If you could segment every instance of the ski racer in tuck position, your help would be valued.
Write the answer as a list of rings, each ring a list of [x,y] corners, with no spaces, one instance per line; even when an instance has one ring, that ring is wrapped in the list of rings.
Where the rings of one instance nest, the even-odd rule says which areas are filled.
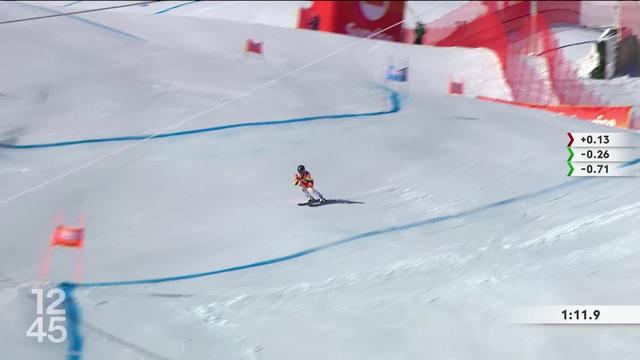
[[[297,167],[297,171],[294,177],[294,185],[299,187],[303,193],[304,193],[308,200],[306,203],[302,203],[298,205],[307,205],[318,202],[322,203],[326,201],[322,194],[315,189],[314,188],[314,181],[312,178],[310,173],[306,169],[304,165],[300,165]]]

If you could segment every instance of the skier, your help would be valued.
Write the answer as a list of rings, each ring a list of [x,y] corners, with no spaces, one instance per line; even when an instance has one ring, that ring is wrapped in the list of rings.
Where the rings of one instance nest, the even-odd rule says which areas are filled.
[[[309,201],[298,205],[308,205],[318,201],[323,204],[326,201],[322,195],[322,194],[313,188],[314,182],[312,178],[310,173],[306,170],[304,165],[299,165],[297,168],[297,172],[294,176],[294,185],[298,186],[303,191]]]

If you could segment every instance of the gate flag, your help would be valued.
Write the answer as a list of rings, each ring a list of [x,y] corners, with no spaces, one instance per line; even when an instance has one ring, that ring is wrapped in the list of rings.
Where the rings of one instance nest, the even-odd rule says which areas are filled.
[[[259,41],[255,41],[252,39],[247,39],[245,50],[247,52],[251,52],[259,54],[262,54],[263,50],[263,43]]]
[[[387,69],[386,79],[388,80],[395,81],[406,82],[408,78],[408,67],[406,67],[399,69],[395,69],[393,65],[389,65]]]
[[[54,229],[50,246],[56,246],[71,247],[82,248],[84,243],[84,228],[78,228],[66,227],[62,225],[59,225]]]
[[[48,277],[50,270],[53,251],[57,246],[64,247],[73,248],[77,249],[77,254],[75,264],[75,280],[79,282],[82,280],[83,274],[83,250],[85,237],[84,216],[80,219],[80,226],[76,227],[70,227],[62,225],[62,214],[60,214],[60,218],[58,221],[58,225],[54,228],[49,245],[48,245],[46,254],[41,266],[40,281],[44,282]]]

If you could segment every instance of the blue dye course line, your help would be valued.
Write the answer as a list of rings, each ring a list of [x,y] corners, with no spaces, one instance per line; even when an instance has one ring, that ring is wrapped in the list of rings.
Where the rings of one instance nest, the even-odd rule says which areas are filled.
[[[154,15],[156,15],[168,12],[177,8],[192,4],[198,2],[198,0],[194,1],[191,1],[184,3],[172,6],[168,8],[155,12]]]
[[[146,41],[146,40],[137,36],[121,30],[99,23],[89,20],[85,18],[74,15],[67,15],[68,17],[102,29],[110,32],[115,33],[124,37],[140,41]],[[20,2],[14,2],[17,4],[48,12],[54,14],[64,14],[64,13],[51,9],[39,6],[32,4]],[[64,6],[72,5],[73,4],[68,4]]]
[[[38,144],[17,145],[4,143],[0,143],[0,148],[19,149],[33,149],[59,147],[95,143],[113,142],[134,141],[157,139],[191,135],[202,133],[219,131],[237,128],[247,127],[270,126],[324,120],[331,120],[377,116],[391,114],[399,111],[401,107],[400,94],[388,88],[382,87],[388,94],[391,105],[390,109],[382,111],[362,113],[353,113],[329,115],[323,115],[277,120],[253,122],[230,124],[190,130],[152,135],[139,135],[115,137],[88,139]]]
[[[237,266],[214,270],[206,272],[188,274],[177,276],[158,278],[121,281],[76,283],[72,285],[79,288],[130,286],[134,285],[155,284],[185,280],[260,267],[279,263],[291,260],[315,253],[329,248],[334,247],[358,240],[386,234],[408,230],[424,226],[443,222],[448,220],[470,216],[491,209],[501,207],[521,201],[546,194],[561,188],[571,186],[586,180],[586,178],[582,178],[574,181],[563,183],[535,192],[503,200],[461,212],[435,217],[420,221],[401,225],[383,228],[362,233],[319,246],[305,249],[291,254]]]
[[[168,277],[122,281],[74,283],[66,282],[59,285],[66,295],[64,305],[68,315],[67,329],[69,334],[67,360],[81,360],[83,345],[83,339],[79,328],[80,318],[80,309],[73,297],[73,291],[77,288],[110,287],[152,284],[164,283],[185,280],[257,268],[289,261],[309,255],[331,248],[359,240],[366,239],[381,235],[409,230],[478,214],[493,209],[535,198],[559,190],[594,180],[596,178],[580,178],[575,180],[548,187],[541,190],[491,203],[461,212],[435,217],[415,222],[373,230],[348,237],[329,243],[320,246],[308,248],[294,253],[251,263],[204,272]],[[621,165],[625,167],[636,165],[640,163],[640,157]]]
[[[80,309],[73,296],[74,290],[79,287],[87,288],[92,287],[118,286],[175,281],[227,272],[235,271],[272,264],[289,260],[316,252],[329,247],[338,245],[338,242],[319,247],[307,249],[293,254],[246,265],[203,273],[166,278],[130,281],[95,283],[82,283],[78,284],[66,282],[57,285],[65,294],[64,306],[66,311],[67,319],[68,344],[66,358],[70,360],[78,360],[82,359],[83,343],[83,338],[79,328],[81,321]],[[388,93],[391,106],[389,110],[364,113],[326,115],[269,121],[224,125],[215,127],[170,133],[161,134],[151,138],[162,138],[180,136],[243,127],[278,125],[321,120],[343,119],[384,115],[398,112],[401,108],[401,102],[399,93],[386,87],[378,86]],[[140,135],[115,138],[92,139],[44,144],[22,145],[0,144],[0,147],[19,149],[25,149],[57,147],[80,144],[115,141],[123,141],[142,140],[151,136]],[[340,243],[348,242],[344,240]]]

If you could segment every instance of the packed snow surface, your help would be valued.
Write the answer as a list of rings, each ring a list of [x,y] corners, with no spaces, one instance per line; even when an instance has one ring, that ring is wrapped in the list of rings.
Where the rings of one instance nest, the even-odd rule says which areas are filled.
[[[517,305],[636,304],[639,296],[640,198],[638,178],[568,179],[566,131],[619,131],[549,113],[475,100],[475,95],[509,98],[494,55],[485,50],[424,47],[199,17],[151,15],[113,11],[3,25],[0,40],[5,50],[0,58],[0,140],[6,147],[0,150],[0,302],[3,308],[0,347],[6,359],[64,359],[70,346],[86,359],[543,359],[631,359],[640,352],[640,343],[633,327],[518,326],[510,324],[507,314]],[[31,293],[57,216],[62,212],[68,226],[85,217],[84,279],[71,294],[82,323],[71,334],[83,338],[82,348],[24,337],[35,316],[35,301]],[[305,197],[292,183],[293,171],[301,162],[313,173],[317,188],[329,199],[354,201],[311,208],[295,206]],[[50,286],[73,280],[74,249],[56,249],[49,277]],[[40,4],[1,3],[0,21],[49,14]],[[384,72],[389,63],[409,65],[409,83],[385,83]],[[464,77],[466,97],[445,94],[450,77]],[[264,56],[242,52],[248,37],[264,41]],[[173,134],[144,141],[135,140],[150,134]]]

